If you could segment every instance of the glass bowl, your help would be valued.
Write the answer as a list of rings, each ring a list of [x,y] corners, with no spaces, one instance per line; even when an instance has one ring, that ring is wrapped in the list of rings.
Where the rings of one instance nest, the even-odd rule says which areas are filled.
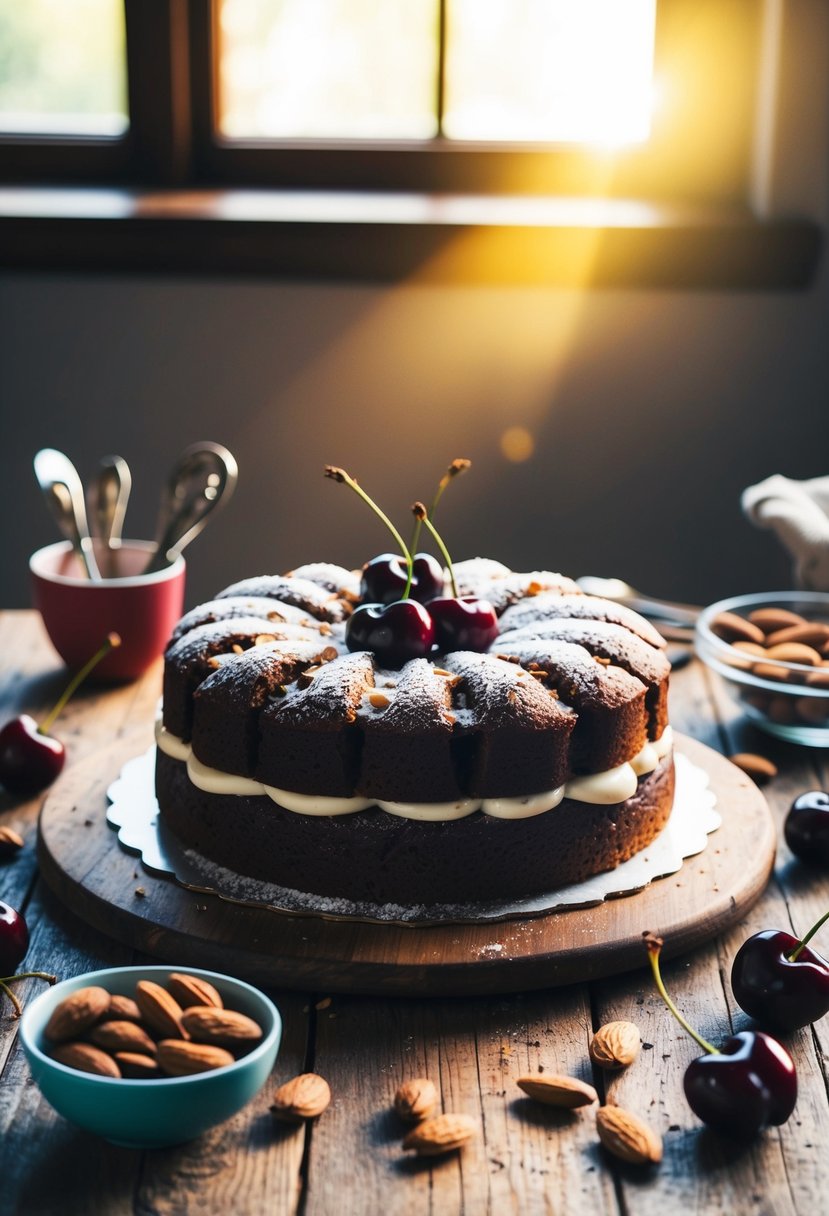
[[[778,591],[734,597],[717,602],[704,609],[698,618],[695,638],[696,652],[705,664],[724,679],[731,694],[754,723],[768,733],[788,741],[818,747],[829,747],[829,645],[817,643],[814,648],[822,657],[822,665],[785,661],[770,653],[766,656],[718,635],[717,619],[724,613],[732,613],[745,619],[760,609],[782,609],[805,618],[810,624],[829,626],[829,593],[800,591]]]

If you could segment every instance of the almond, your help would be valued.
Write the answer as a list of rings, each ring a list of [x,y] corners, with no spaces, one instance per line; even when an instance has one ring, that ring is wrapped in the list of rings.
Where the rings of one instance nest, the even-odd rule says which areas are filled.
[[[8,859],[16,855],[24,846],[24,840],[18,833],[8,826],[0,826],[0,858]]]
[[[801,697],[795,703],[796,712],[803,721],[815,725],[823,725],[829,717],[829,699],[825,698]]]
[[[223,1048],[213,1045],[193,1043],[183,1039],[164,1039],[157,1046],[157,1058],[159,1066],[164,1073],[173,1076],[182,1076],[211,1071],[235,1063],[233,1055]]]
[[[111,1053],[128,1052],[152,1056],[156,1055],[156,1045],[143,1028],[132,1021],[106,1021],[94,1027],[89,1036],[92,1043]]]
[[[774,778],[778,771],[773,762],[762,756],[751,753],[736,753],[729,757],[732,764],[739,768],[756,782],[761,784]]]
[[[419,1156],[436,1156],[451,1152],[461,1147],[471,1139],[476,1131],[478,1125],[472,1117],[462,1114],[443,1113],[424,1120],[415,1127],[407,1134],[402,1143],[403,1150],[412,1150]]]
[[[821,669],[811,672],[806,675],[805,682],[809,686],[823,689],[829,687],[829,667],[823,665]]]
[[[634,1061],[639,1052],[641,1044],[640,1033],[636,1025],[628,1021],[613,1021],[602,1026],[593,1036],[589,1045],[589,1054],[593,1063],[605,1069],[616,1069],[628,1066]]]
[[[766,638],[766,646],[772,647],[782,644],[803,644],[810,647],[824,645],[829,639],[829,626],[819,623],[803,623],[788,626],[771,633]]]
[[[113,1020],[140,1023],[142,1019],[141,1012],[136,1002],[130,998],[119,994],[112,994],[109,1007],[104,1017],[104,1021]]]
[[[425,1078],[417,1078],[401,1083],[394,1096],[394,1108],[399,1117],[407,1122],[415,1123],[433,1114],[438,1104],[438,1095],[437,1090],[433,1082]]]
[[[661,1161],[663,1152],[661,1138],[637,1116],[619,1107],[613,1106],[603,1106],[596,1113],[597,1132],[602,1145],[613,1155],[623,1161],[636,1165],[655,1164]]]
[[[135,999],[144,1020],[149,1024],[150,1028],[166,1038],[185,1039],[189,1037],[181,1024],[182,1008],[171,994],[162,987],[152,981],[141,980],[136,986]]]
[[[748,614],[748,621],[758,627],[765,634],[772,634],[776,631],[792,626],[802,626],[808,623],[802,616],[782,608],[767,607],[754,610]]]
[[[754,675],[759,679],[781,682],[786,682],[794,673],[789,669],[780,665],[779,663],[773,663],[766,661],[760,661],[750,665]]]
[[[157,1060],[151,1056],[133,1052],[116,1052],[114,1058],[120,1069],[122,1077],[130,1079],[156,1079],[161,1076]]]
[[[65,1042],[59,1044],[52,1053],[53,1058],[59,1062],[73,1069],[101,1076],[117,1078],[122,1075],[118,1065],[112,1057],[97,1047],[90,1044],[79,1042]]]
[[[219,993],[212,984],[200,977],[182,973],[172,973],[167,979],[167,989],[183,1009],[192,1006],[212,1006],[219,1009],[223,1008],[223,1001]]]
[[[197,1042],[214,1044],[222,1046],[248,1045],[256,1042],[263,1037],[262,1029],[254,1020],[238,1012],[207,1006],[191,1006],[182,1013],[181,1022],[190,1037]]]
[[[96,985],[77,989],[56,1006],[44,1030],[44,1037],[51,1042],[60,1042],[79,1037],[104,1016],[110,1005],[110,993]]]
[[[732,647],[732,651],[739,651],[742,657],[730,656],[726,660],[730,665],[743,670],[748,670],[752,668],[753,664],[753,659],[759,657],[763,659],[766,653],[764,647],[756,643],[752,642],[736,641]]]
[[[821,666],[822,662],[821,655],[811,646],[792,641],[769,646],[766,653],[769,660],[776,660],[780,662],[811,666]]]
[[[764,632],[756,625],[734,613],[726,612],[720,612],[712,621],[710,625],[711,631],[725,641],[731,643],[739,640],[763,644],[765,636]]]
[[[598,1094],[592,1086],[576,1078],[566,1076],[545,1074],[518,1077],[517,1083],[520,1089],[535,1101],[560,1108],[573,1109],[592,1104],[598,1100]]]
[[[278,1088],[274,1095],[271,1111],[276,1118],[288,1122],[297,1122],[316,1117],[322,1113],[330,1103],[331,1095],[327,1081],[317,1074],[307,1073],[293,1078]]]

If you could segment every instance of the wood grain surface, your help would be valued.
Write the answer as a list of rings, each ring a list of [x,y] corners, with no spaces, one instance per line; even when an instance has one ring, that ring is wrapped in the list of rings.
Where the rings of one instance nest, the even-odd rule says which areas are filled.
[[[106,788],[118,775],[124,760],[144,751],[151,732],[147,726],[121,737],[77,766],[46,800],[40,818],[38,853],[41,875],[64,905],[96,928],[126,944],[171,961],[228,970],[254,982],[300,989],[324,987],[331,992],[400,995],[480,995],[553,987],[619,973],[642,965],[642,932],[649,928],[665,936],[667,958],[698,946],[730,927],[754,904],[768,881],[774,858],[775,830],[765,800],[753,782],[716,752],[700,743],[678,735],[677,748],[708,772],[724,822],[703,853],[686,861],[681,870],[631,895],[591,907],[493,923],[412,927],[338,921],[241,906],[180,887],[171,878],[152,874],[118,844],[117,835],[106,823]]]
[[[824,1060],[829,1046],[827,1019],[787,1039],[799,1073],[799,1101],[790,1121],[743,1147],[706,1131],[685,1104],[681,1077],[698,1049],[664,1011],[645,969],[623,975],[530,993],[459,998],[389,998],[272,990],[287,1031],[270,1086],[230,1121],[188,1145],[151,1153],[116,1148],[70,1126],[46,1105],[30,1078],[7,1006],[0,1012],[0,1214],[20,1216],[145,1216],[174,1213],[329,1216],[475,1216],[479,1213],[575,1216],[662,1216],[686,1210],[700,1216],[821,1216],[829,1191],[829,1108]],[[664,966],[666,981],[683,1013],[714,1042],[749,1023],[734,1003],[728,977],[733,956],[746,935],[764,926],[803,931],[829,906],[829,875],[806,868],[790,856],[782,839],[782,820],[795,794],[827,785],[826,753],[769,740],[744,722],[719,687],[696,663],[672,679],[671,716],[677,728],[722,752],[759,751],[777,761],[781,773],[766,790],[779,840],[773,880],[756,906],[721,936]],[[22,804],[0,793],[0,822],[21,831],[28,845],[16,859],[0,866],[0,897],[25,912],[33,939],[25,964],[69,977],[102,965],[144,961],[144,955],[92,929],[58,902],[39,878],[34,846],[40,798]],[[645,1171],[621,1165],[598,1148],[593,1110],[562,1115],[529,1102],[514,1084],[520,1074],[541,1069],[579,1076],[647,1120],[665,1139],[662,1166]],[[146,730],[161,684],[158,670],[136,684],[82,693],[55,729],[69,748],[69,761],[53,792],[67,787],[86,758],[121,740],[128,746]],[[33,613],[0,613],[0,715],[43,713],[66,679]],[[479,1133],[468,1147],[443,1159],[416,1161],[399,1149],[404,1129],[390,1111],[390,1098],[400,1080],[422,1074],[433,1077],[444,1109],[472,1114]],[[303,1069],[319,1070],[332,1083],[333,1104],[315,1124],[296,1128],[272,1124],[268,1109],[272,1088]],[[586,1050],[593,1029],[613,1017],[636,1022],[644,1047],[633,1066],[616,1075],[593,1072]],[[36,980],[17,985],[24,1002],[36,995]]]

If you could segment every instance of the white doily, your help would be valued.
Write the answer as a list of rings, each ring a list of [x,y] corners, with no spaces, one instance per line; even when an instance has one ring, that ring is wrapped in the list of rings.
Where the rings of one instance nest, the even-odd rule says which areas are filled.
[[[386,923],[419,924],[492,921],[531,916],[599,904],[605,900],[635,893],[656,880],[678,872],[686,858],[699,854],[706,846],[708,835],[722,824],[707,773],[679,753],[675,754],[676,790],[673,809],[666,827],[649,846],[613,870],[571,886],[521,900],[437,906],[378,905],[305,893],[234,873],[184,847],[161,821],[154,791],[155,748],[125,764],[118,779],[107,789],[111,803],[107,816],[108,823],[118,830],[118,839],[126,849],[139,853],[146,868],[172,877],[188,889],[216,895],[231,902],[272,908],[285,913]]]

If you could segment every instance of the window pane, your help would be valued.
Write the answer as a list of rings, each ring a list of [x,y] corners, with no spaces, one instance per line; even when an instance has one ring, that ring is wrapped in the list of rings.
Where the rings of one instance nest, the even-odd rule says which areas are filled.
[[[219,0],[219,72],[218,124],[220,133],[228,138],[428,138],[436,134],[438,0]]]
[[[7,132],[69,134],[122,135],[128,124],[123,0],[0,0],[0,130]]]
[[[650,127],[655,10],[656,0],[447,0],[446,101],[443,132],[455,139],[619,143],[646,140]]]

